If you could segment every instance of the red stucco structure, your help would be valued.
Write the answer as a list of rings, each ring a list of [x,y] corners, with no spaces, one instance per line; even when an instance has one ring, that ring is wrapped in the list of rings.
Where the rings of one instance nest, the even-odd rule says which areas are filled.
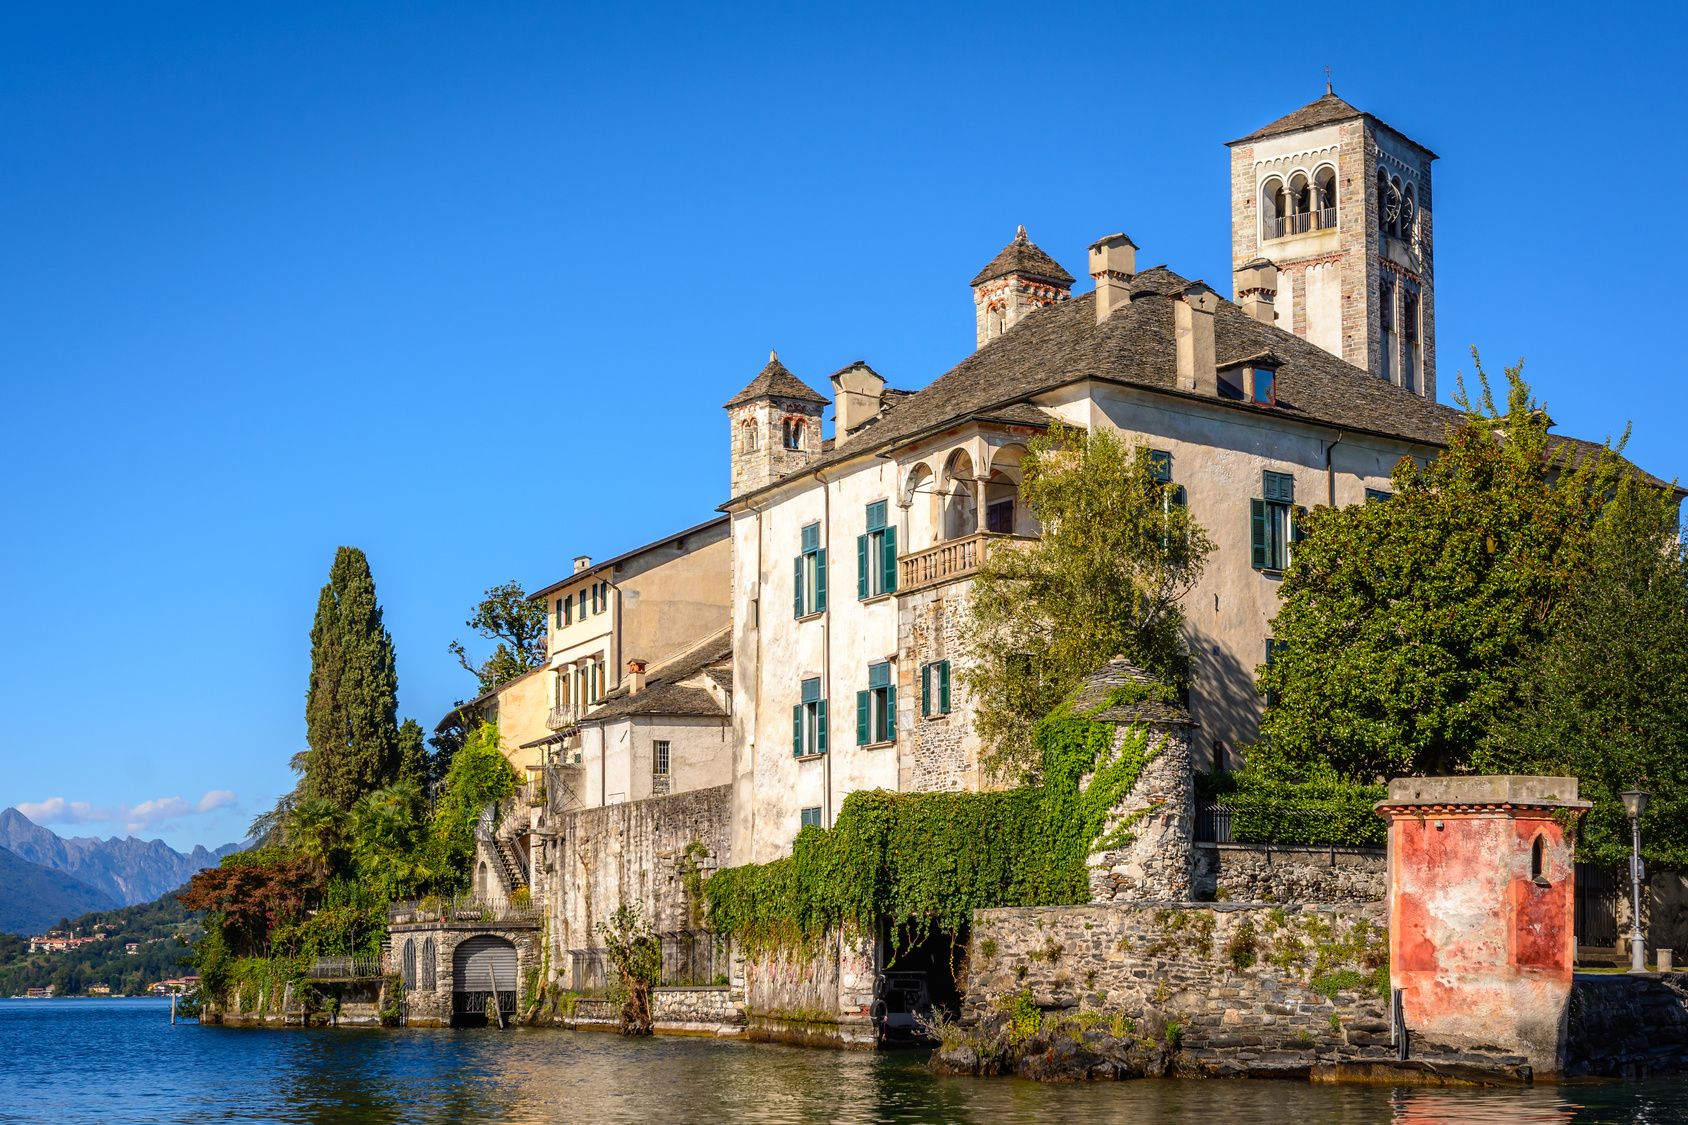
[[[1577,799],[1577,779],[1527,776],[1397,778],[1376,810],[1389,820],[1389,894],[1392,987],[1400,990],[1404,1023],[1416,1045],[1454,1048],[1491,1047],[1526,1056],[1538,1074],[1559,1069],[1574,959],[1574,860],[1566,826],[1589,805]]]

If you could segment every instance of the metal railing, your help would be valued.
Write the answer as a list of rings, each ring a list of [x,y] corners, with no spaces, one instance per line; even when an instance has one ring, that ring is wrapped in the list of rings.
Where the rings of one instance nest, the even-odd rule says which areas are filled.
[[[1007,535],[988,532],[977,532],[971,535],[941,542],[927,548],[904,555],[899,560],[899,593],[908,593],[930,586],[967,577],[975,573],[992,551],[1004,545],[1031,541],[1036,537]]]
[[[490,923],[506,921],[533,922],[541,920],[542,910],[535,904],[495,903],[470,893],[447,898],[438,896],[394,903],[388,908],[389,925],[464,922]]]
[[[658,935],[660,951],[659,987],[704,987],[726,984],[731,958],[726,947],[711,931],[671,931]],[[589,994],[605,992],[609,988],[613,971],[605,949],[598,947],[570,949],[572,991]]]
[[[1269,216],[1264,220],[1265,235],[1267,239],[1281,238],[1318,229],[1334,229],[1337,225],[1336,208],[1331,207],[1281,216]]]
[[[1194,839],[1198,842],[1221,843],[1232,843],[1232,809],[1228,806],[1215,803],[1198,803],[1196,809],[1194,832]]]
[[[317,980],[347,980],[377,978],[383,975],[380,956],[323,956],[315,958],[305,972],[306,978]]]

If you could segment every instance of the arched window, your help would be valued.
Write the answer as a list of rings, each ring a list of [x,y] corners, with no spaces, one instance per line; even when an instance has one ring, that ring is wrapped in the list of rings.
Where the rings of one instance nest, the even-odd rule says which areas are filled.
[[[1377,172],[1377,181],[1376,188],[1378,215],[1378,228],[1381,233],[1388,234],[1390,221],[1389,215],[1390,209],[1390,181],[1385,171],[1380,167]]]
[[[758,437],[757,428],[753,419],[745,419],[740,425],[740,446],[743,451],[755,451],[758,446]]]
[[[436,959],[437,953],[434,939],[429,937],[424,940],[421,951],[421,960],[419,976],[420,988],[425,991],[432,991],[436,986]]]
[[[1262,188],[1261,200],[1262,240],[1281,238],[1287,232],[1285,227],[1288,211],[1288,197],[1281,180],[1274,177],[1266,181]]]
[[[1545,837],[1539,833],[1535,839],[1532,847],[1531,866],[1531,879],[1545,884],[1546,880],[1544,869],[1545,857]]]
[[[1312,213],[1312,196],[1310,183],[1304,173],[1297,172],[1292,176],[1289,186],[1289,198],[1292,221],[1291,227],[1292,233],[1302,233],[1311,229]]]
[[[488,866],[484,860],[477,865],[475,885],[477,897],[484,900],[487,894],[488,874]]]
[[[401,978],[403,986],[406,990],[415,989],[417,977],[416,948],[414,940],[407,938],[402,948],[401,965]]]
[[[1336,177],[1333,169],[1327,166],[1318,170],[1315,174],[1315,225],[1322,229],[1334,228],[1337,224]]]
[[[783,424],[783,440],[784,448],[791,450],[799,450],[803,448],[802,442],[803,438],[804,425],[802,421],[787,419]]]

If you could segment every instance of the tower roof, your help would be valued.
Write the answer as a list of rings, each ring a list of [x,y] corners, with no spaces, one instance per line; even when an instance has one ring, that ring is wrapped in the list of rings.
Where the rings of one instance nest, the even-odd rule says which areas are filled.
[[[1340,97],[1327,85],[1326,93],[1314,101],[1242,137],[1226,143],[1232,145],[1245,143],[1340,122],[1364,118],[1384,127],[1420,148],[1434,160],[1436,154],[1398,130],[1370,114],[1355,107]]]
[[[769,361],[752,382],[725,404],[727,409],[745,402],[766,397],[776,397],[816,403],[823,405],[830,401],[810,388],[793,374],[778,360],[777,352],[771,350]]]
[[[987,264],[971,282],[972,286],[1016,272],[1070,286],[1075,279],[1051,257],[1028,239],[1025,227],[1021,224],[1014,239]]]

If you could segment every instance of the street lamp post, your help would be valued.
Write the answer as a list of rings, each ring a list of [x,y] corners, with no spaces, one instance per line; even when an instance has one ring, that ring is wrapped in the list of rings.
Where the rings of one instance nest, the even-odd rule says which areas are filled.
[[[1650,796],[1647,792],[1635,789],[1622,791],[1619,795],[1632,826],[1632,854],[1630,867],[1632,894],[1631,972],[1644,972],[1646,967],[1644,936],[1641,923],[1641,884],[1643,880],[1643,865],[1640,852],[1639,819],[1645,810]]]

